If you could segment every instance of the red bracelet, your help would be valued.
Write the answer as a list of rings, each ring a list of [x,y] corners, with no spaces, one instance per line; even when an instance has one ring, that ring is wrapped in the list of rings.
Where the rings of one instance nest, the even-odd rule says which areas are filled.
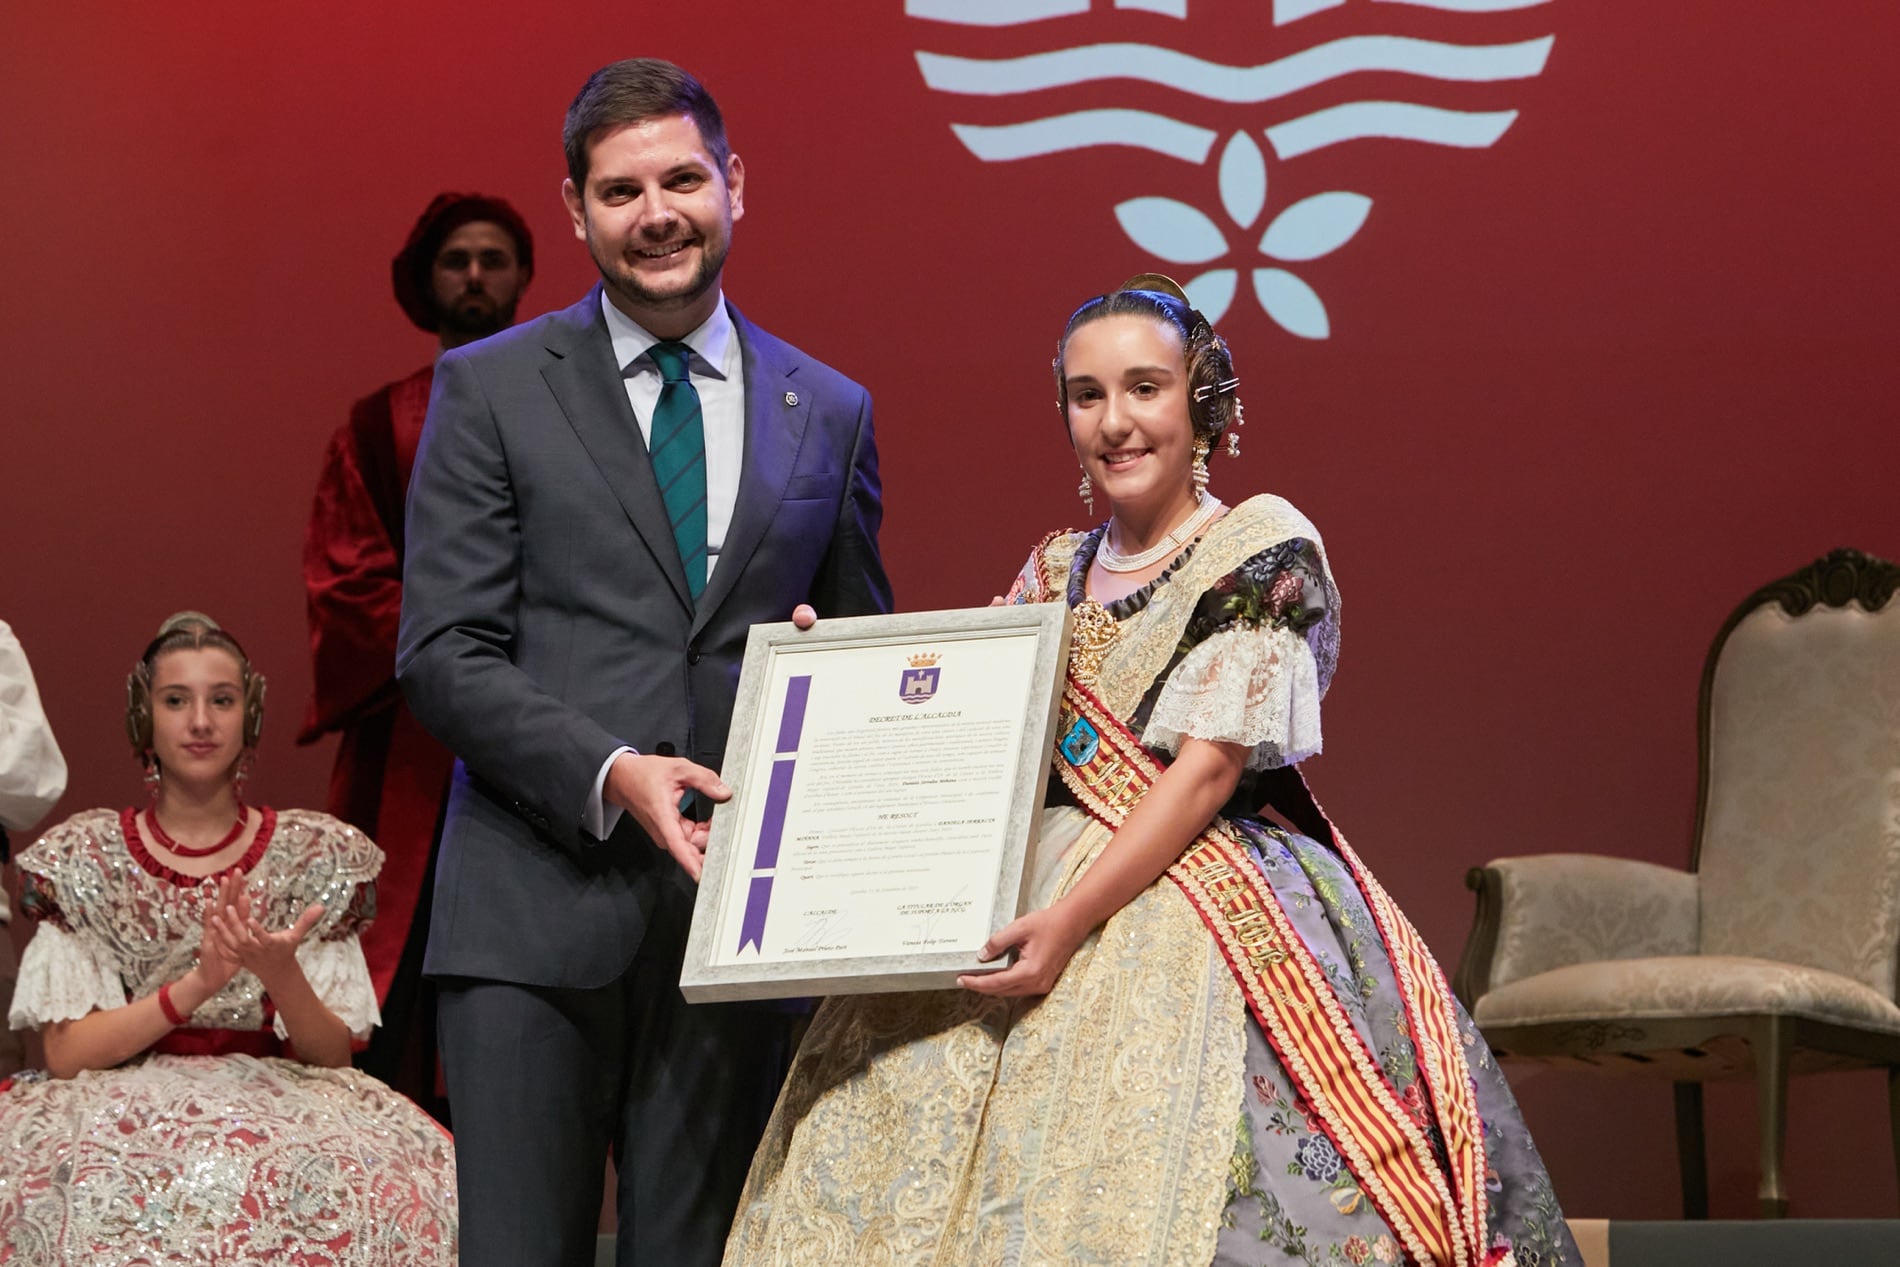
[[[187,1018],[177,1010],[170,997],[171,983],[162,984],[158,990],[156,996],[158,1004],[163,1014],[173,1027],[177,1027],[185,1025]]]

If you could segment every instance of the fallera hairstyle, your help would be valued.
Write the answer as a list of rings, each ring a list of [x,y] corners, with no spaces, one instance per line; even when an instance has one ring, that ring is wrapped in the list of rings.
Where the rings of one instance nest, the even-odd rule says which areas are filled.
[[[208,616],[196,611],[182,611],[166,619],[127,677],[126,735],[141,762],[147,758],[153,743],[152,679],[158,658],[174,650],[221,649],[234,656],[240,667],[240,681],[244,699],[243,740],[245,748],[255,748],[260,738],[267,680],[254,669],[238,641]]]
[[[1135,315],[1157,320],[1175,330],[1182,340],[1189,397],[1189,418],[1196,439],[1215,451],[1225,430],[1234,423],[1238,411],[1237,378],[1227,344],[1173,281],[1159,274],[1139,274],[1111,292],[1087,300],[1074,311],[1066,324],[1053,363],[1060,407],[1066,423],[1067,398],[1065,355],[1070,336],[1081,326],[1112,316]]]
[[[585,189],[592,141],[602,129],[621,126],[651,118],[683,114],[692,119],[723,178],[730,154],[723,117],[714,98],[693,75],[669,61],[650,58],[632,58],[607,65],[590,76],[567,110],[563,130],[563,145],[569,175],[577,189]]]

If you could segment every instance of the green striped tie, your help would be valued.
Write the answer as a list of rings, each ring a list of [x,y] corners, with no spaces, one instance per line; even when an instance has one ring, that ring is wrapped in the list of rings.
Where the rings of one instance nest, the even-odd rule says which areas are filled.
[[[708,556],[707,501],[704,437],[700,399],[687,374],[692,350],[684,343],[659,341],[648,350],[662,376],[663,384],[652,420],[650,442],[652,464],[693,599],[697,600],[706,585]]]

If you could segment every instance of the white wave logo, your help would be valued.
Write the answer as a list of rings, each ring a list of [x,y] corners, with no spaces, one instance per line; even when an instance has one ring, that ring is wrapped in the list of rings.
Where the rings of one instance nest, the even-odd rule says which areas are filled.
[[[1274,105],[1305,90],[1356,75],[1402,76],[1417,83],[1484,83],[1534,79],[1544,68],[1555,37],[1486,44],[1357,33],[1313,45],[1259,65],[1225,65],[1152,43],[1099,43],[992,60],[917,51],[925,84],[934,91],[972,97],[1029,97],[1045,90],[1129,81],[1164,87],[1203,103],[1249,107],[1255,115],[1221,144],[1214,183],[1229,230],[1205,209],[1173,197],[1154,195],[1127,199],[1113,209],[1121,228],[1137,247],[1171,265],[1201,266],[1231,259],[1268,209],[1268,160],[1251,129],[1257,127],[1279,164],[1336,145],[1372,137],[1468,149],[1489,148],[1513,125],[1518,111],[1467,111],[1404,100],[1353,100],[1300,114]],[[982,162],[1005,162],[1100,146],[1130,146],[1205,168],[1222,133],[1171,114],[1106,105],[999,125],[951,124],[956,137]],[[1318,260],[1340,249],[1363,228],[1374,201],[1363,193],[1335,189],[1300,198],[1270,216],[1257,244],[1262,264],[1249,270],[1253,294],[1269,317],[1291,335],[1327,339],[1331,328],[1326,306],[1311,286],[1285,266]],[[907,16],[970,28],[1015,26],[1088,13],[1092,0],[906,0]],[[1201,272],[1184,287],[1199,308],[1217,321],[1236,299],[1242,268],[1224,265]],[[1365,0],[1446,12],[1449,20],[1541,6],[1549,0]],[[1270,0],[1274,29],[1343,5],[1347,0]],[[1094,0],[1097,6],[1188,20],[1189,0]],[[1205,113],[1205,106],[1186,101],[1183,113]]]

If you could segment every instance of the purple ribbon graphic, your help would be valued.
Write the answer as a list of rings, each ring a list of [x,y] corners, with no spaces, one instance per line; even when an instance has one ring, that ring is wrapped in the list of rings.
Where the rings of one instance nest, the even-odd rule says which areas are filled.
[[[757,873],[776,868],[796,762],[795,758],[809,696],[811,677],[807,674],[789,679],[776,749],[779,758],[773,764],[743,920],[738,951],[748,948],[761,949],[774,877]]]
[[[765,922],[774,878],[770,876],[755,876],[751,881],[742,926],[739,948],[740,953],[749,946],[756,950],[761,948]]]
[[[809,696],[811,676],[805,675],[789,679],[776,749],[776,753],[782,755],[796,752],[800,737]]]

